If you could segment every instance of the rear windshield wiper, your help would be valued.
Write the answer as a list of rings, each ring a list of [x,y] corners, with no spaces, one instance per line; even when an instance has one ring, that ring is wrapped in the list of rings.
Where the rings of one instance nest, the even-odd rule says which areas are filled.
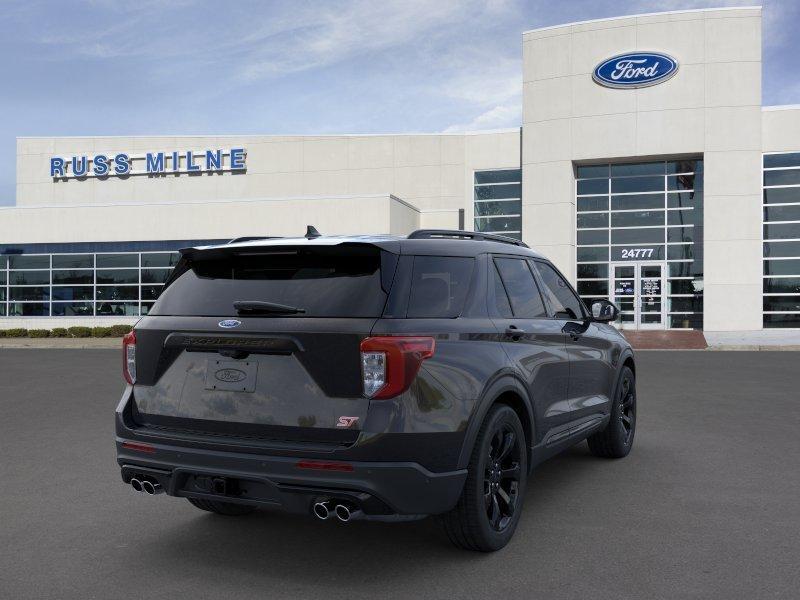
[[[305,313],[305,309],[281,304],[263,301],[235,301],[233,304],[238,314],[296,314]]]

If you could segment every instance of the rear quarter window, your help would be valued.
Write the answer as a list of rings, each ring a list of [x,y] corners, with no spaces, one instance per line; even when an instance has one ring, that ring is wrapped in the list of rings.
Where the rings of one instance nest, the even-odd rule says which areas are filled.
[[[407,318],[454,318],[459,316],[462,312],[469,287],[475,262],[474,258],[464,257],[415,256],[413,264]]]

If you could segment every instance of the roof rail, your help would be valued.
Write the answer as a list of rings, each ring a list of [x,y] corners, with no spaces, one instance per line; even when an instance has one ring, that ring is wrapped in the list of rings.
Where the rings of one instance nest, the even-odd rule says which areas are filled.
[[[433,239],[437,238],[450,239],[462,239],[478,241],[492,241],[510,244],[522,247],[528,248],[527,244],[519,240],[509,237],[501,235],[488,233],[458,230],[430,229],[421,229],[413,232],[406,237],[409,239]]]
[[[234,238],[227,242],[227,244],[231,244],[235,243],[253,241],[273,239],[280,239],[280,236],[243,236]]]

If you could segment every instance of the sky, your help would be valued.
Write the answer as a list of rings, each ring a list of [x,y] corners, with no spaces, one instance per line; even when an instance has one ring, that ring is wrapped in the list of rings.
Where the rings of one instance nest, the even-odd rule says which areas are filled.
[[[521,126],[522,88],[522,32],[533,28],[595,18],[671,10],[758,4],[752,0],[306,0],[240,0],[231,3],[214,0],[65,0],[0,0],[0,38],[2,86],[0,93],[0,205],[15,203],[15,149],[17,136],[297,134],[440,132],[507,128]],[[800,73],[795,58],[800,55],[800,0],[764,0],[763,105],[800,103]]]

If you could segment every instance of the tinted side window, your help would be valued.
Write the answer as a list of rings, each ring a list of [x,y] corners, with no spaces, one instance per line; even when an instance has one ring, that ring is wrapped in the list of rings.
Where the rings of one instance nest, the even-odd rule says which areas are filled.
[[[526,260],[521,259],[499,258],[494,260],[499,271],[510,301],[514,316],[518,318],[533,318],[546,316],[546,311],[537,286]]]
[[[416,256],[414,260],[411,289],[407,313],[407,318],[453,318],[459,316],[463,308],[469,285],[475,259],[467,257],[450,257]]]
[[[502,317],[507,318],[513,317],[511,306],[507,294],[496,265],[492,268],[494,283],[495,303],[498,314]]]
[[[584,312],[582,304],[579,298],[572,292],[567,283],[551,265],[537,261],[533,261],[541,277],[544,287],[543,291],[551,305],[556,317],[575,319],[584,317]]]

